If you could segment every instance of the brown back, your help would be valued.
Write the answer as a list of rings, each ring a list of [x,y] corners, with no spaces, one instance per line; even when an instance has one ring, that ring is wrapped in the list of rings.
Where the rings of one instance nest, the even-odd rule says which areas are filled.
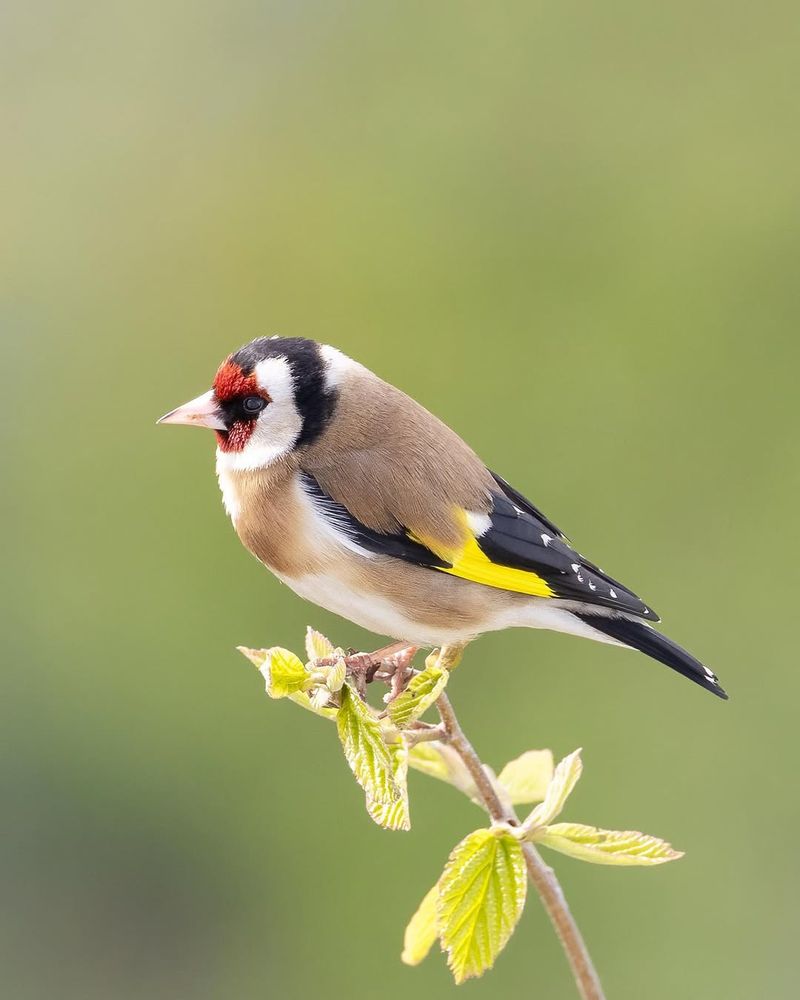
[[[322,488],[371,529],[386,532],[405,527],[424,537],[433,537],[450,546],[460,544],[462,529],[454,517],[456,507],[482,512],[489,510],[489,491],[494,481],[482,461],[458,435],[409,396],[361,366],[353,366],[341,384],[339,401],[332,420],[320,438],[298,456],[301,468],[314,475]]]

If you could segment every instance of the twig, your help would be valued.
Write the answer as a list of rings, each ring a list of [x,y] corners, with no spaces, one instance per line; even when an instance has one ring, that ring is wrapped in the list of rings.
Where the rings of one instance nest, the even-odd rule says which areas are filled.
[[[537,891],[566,954],[582,1000],[605,1000],[602,987],[582,936],[569,908],[562,889],[552,869],[546,864],[533,844],[524,840],[521,845],[529,879]],[[422,722],[405,734],[410,744],[438,740],[451,747],[460,757],[474,782],[477,793],[493,821],[518,827],[519,818],[511,805],[503,803],[492,774],[482,762],[460,726],[449,698],[443,692],[436,701],[441,720],[441,726],[429,726]],[[356,654],[347,657],[348,670],[365,690],[366,684],[378,679],[390,685],[390,699],[396,696],[414,672],[409,665],[415,651],[413,647],[397,649],[391,647],[373,654]],[[443,647],[440,654],[448,668],[456,666],[461,657],[463,646]]]
[[[522,848],[529,879],[537,891],[565,952],[579,991],[583,1000],[604,1000],[603,990],[584,941],[569,908],[560,885],[553,871],[544,861],[534,845],[523,841]],[[436,702],[449,745],[454,749],[468,769],[488,813],[495,822],[518,826],[519,820],[513,808],[503,805],[492,778],[461,728],[448,697],[443,692]]]
[[[413,746],[421,742],[443,741],[448,738],[443,725],[430,727],[409,729],[405,733],[405,738],[408,745]]]
[[[436,703],[450,746],[457,752],[471,774],[477,790],[489,814],[495,822],[517,825],[518,819],[511,809],[504,806],[488,773],[460,726],[448,697],[442,692]]]

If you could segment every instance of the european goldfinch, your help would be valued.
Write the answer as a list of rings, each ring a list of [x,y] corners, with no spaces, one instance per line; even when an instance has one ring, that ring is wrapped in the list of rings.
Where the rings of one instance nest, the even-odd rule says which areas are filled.
[[[229,357],[218,370],[211,390],[164,416],[160,422],[213,428],[218,442],[216,467],[224,505],[243,544],[295,593],[375,633],[418,646],[460,645],[484,633],[509,627],[544,628],[640,650],[722,698],[727,697],[712,671],[651,626],[658,615],[630,590],[578,553],[551,520],[480,460],[456,433],[402,391],[334,348],[305,338],[258,338]]]

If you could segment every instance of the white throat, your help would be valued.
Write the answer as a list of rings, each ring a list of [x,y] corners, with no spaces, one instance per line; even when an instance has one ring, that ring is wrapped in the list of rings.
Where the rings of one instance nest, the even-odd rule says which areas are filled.
[[[241,504],[235,478],[229,468],[223,468],[220,462],[220,455],[224,454],[218,448],[216,469],[218,481],[222,495],[224,509],[231,520],[235,525],[241,511]]]

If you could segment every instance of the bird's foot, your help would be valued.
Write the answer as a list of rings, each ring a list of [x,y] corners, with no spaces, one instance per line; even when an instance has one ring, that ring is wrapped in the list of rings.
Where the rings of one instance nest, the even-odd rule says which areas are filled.
[[[449,671],[453,670],[460,664],[467,642],[460,642],[445,645],[439,650],[437,664],[441,667]]]
[[[406,642],[398,642],[369,653],[348,650],[345,659],[348,674],[352,677],[358,691],[362,698],[366,699],[366,686],[377,678],[391,684],[390,696],[395,697],[403,690],[411,674],[410,664],[418,648]]]

